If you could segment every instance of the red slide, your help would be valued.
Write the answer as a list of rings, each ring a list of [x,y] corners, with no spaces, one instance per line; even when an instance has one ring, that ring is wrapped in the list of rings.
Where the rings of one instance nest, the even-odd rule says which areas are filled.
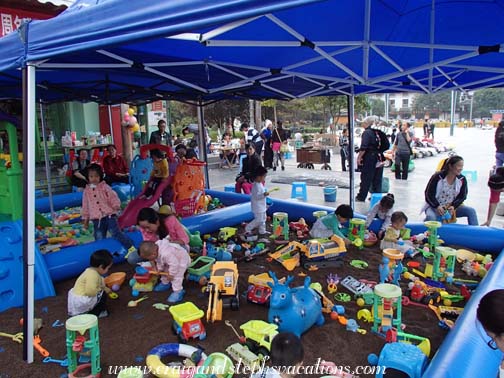
[[[142,208],[147,207],[151,207],[160,197],[167,186],[171,184],[172,178],[171,176],[166,180],[162,181],[158,186],[153,196],[149,199],[140,199],[146,189],[146,187],[142,191],[135,199],[131,200],[121,215],[118,219],[119,225],[122,228],[128,227],[136,224],[138,214]]]

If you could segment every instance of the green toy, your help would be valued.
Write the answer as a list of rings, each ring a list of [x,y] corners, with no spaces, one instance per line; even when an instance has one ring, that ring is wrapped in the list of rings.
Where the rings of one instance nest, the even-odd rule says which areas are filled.
[[[356,246],[360,249],[363,249],[364,247],[363,243],[365,235],[365,219],[353,218],[350,221],[348,236],[349,240]]]
[[[6,217],[10,220],[14,221],[22,218],[23,212],[23,200],[22,195],[23,191],[22,182],[22,167],[19,160],[17,134],[15,126],[8,122],[0,121],[0,131],[6,131],[7,133],[10,157],[10,162],[7,161],[5,156],[0,157],[0,209],[1,215]]]

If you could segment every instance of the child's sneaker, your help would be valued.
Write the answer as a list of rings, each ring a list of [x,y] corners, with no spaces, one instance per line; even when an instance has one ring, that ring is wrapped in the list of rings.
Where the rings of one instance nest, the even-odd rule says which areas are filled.
[[[167,300],[169,304],[170,303],[175,303],[179,302],[184,298],[185,292],[184,290],[179,290],[181,291],[175,291],[171,293]]]
[[[244,234],[240,235],[241,240],[245,242],[252,242],[257,240],[258,238],[258,236],[253,234],[252,232],[245,232]]]
[[[109,316],[109,312],[107,310],[103,310],[103,312],[102,310],[98,316],[98,318],[104,318]]]
[[[171,287],[171,283],[164,284],[160,282],[154,287],[154,291],[157,292],[163,292],[169,290]]]

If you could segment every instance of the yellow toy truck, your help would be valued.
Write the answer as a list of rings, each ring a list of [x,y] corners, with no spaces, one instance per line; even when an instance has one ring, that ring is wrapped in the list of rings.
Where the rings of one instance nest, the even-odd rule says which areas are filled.
[[[341,258],[347,251],[343,239],[333,234],[330,239],[313,239],[308,241],[304,244],[295,241],[291,242],[285,247],[269,255],[273,259],[281,263],[288,271],[292,271],[293,269],[301,264],[305,269],[309,269],[313,267],[319,268],[334,267],[341,267],[343,263]]]
[[[245,338],[245,344],[251,352],[255,353],[261,359],[268,355],[271,349],[271,341],[278,333],[278,326],[275,324],[271,324],[261,320],[250,320],[239,327],[244,332]]]
[[[212,267],[210,279],[206,290],[209,295],[208,309],[206,318],[208,322],[213,322],[217,320],[222,320],[222,308],[230,308],[233,310],[239,310],[239,295],[237,287],[239,274],[236,263],[231,261],[217,261]]]

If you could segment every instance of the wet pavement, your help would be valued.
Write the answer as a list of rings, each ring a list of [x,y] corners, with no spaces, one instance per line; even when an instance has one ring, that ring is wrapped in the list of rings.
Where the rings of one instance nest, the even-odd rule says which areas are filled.
[[[485,222],[488,208],[489,192],[487,185],[489,172],[495,162],[494,130],[470,129],[456,128],[453,137],[449,137],[449,128],[441,129],[437,128],[435,132],[436,139],[454,147],[455,151],[464,158],[465,163],[464,170],[476,172],[476,181],[473,181],[471,175],[468,175],[469,192],[465,204],[476,208],[479,224]],[[393,209],[405,212],[411,221],[422,221],[424,217],[420,212],[424,202],[424,189],[440,160],[448,155],[446,152],[432,157],[414,160],[415,168],[410,174],[407,181],[394,179],[394,173],[389,169],[385,169],[384,176],[389,178],[390,186],[390,192],[394,193],[396,203]],[[272,178],[276,175],[291,175],[295,182],[301,175],[321,170],[321,164],[315,164],[315,171],[297,168],[295,150],[291,158],[286,160],[285,172],[278,170],[277,172],[269,171],[266,181],[266,187],[280,187],[279,191],[272,193],[272,198],[289,199],[291,194],[291,184],[271,183]],[[323,186],[315,186],[307,185],[308,203],[335,207],[343,203],[349,203],[349,189],[338,188],[336,202],[325,202]],[[217,190],[224,190],[224,186],[233,184],[239,168],[229,169],[216,168],[209,171],[210,188]],[[338,171],[341,176],[340,154],[336,153],[331,156],[331,166],[333,171]],[[370,204],[369,200],[363,203],[356,202],[355,210],[360,213],[367,213]],[[496,215],[492,222],[492,227],[504,227],[504,217]],[[356,176],[357,185],[360,181],[360,175],[357,171]],[[421,131],[418,127],[415,131],[416,135],[420,135]],[[458,223],[466,223],[466,219],[462,218]]]

